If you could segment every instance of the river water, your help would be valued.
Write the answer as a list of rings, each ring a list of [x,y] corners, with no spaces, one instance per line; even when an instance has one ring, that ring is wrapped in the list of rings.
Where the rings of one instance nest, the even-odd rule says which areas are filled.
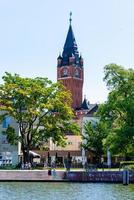
[[[134,200],[134,185],[124,186],[121,184],[112,184],[92,183],[59,183],[35,182],[29,183],[31,182],[0,182],[0,200]]]

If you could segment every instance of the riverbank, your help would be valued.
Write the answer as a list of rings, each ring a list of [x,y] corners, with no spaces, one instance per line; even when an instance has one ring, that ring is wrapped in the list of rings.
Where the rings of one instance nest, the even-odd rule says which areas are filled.
[[[40,182],[44,181],[45,182],[97,182],[116,183],[122,183],[123,181],[123,171],[92,171],[88,172],[82,171],[72,171],[68,172],[61,170],[63,171],[58,170],[54,171],[52,169],[51,173],[48,173],[48,170],[0,170],[0,179],[1,183],[3,181],[11,182],[9,181],[21,181],[32,182],[36,181]],[[128,175],[129,177],[129,183],[134,183],[134,171],[130,171]]]

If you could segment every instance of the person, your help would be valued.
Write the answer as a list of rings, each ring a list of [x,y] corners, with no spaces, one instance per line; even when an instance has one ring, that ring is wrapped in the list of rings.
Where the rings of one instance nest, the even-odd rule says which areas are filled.
[[[72,161],[70,156],[68,159],[68,171],[70,171]]]
[[[28,163],[26,162],[24,166],[25,169],[28,169]]]
[[[64,159],[64,165],[66,169],[67,172],[68,166],[68,161],[66,156]]]
[[[54,168],[55,168],[55,162],[52,162],[51,167]]]
[[[44,162],[44,168],[48,167],[47,166],[47,164],[45,160]]]
[[[24,163],[22,161],[21,165],[21,169],[24,170]]]
[[[85,162],[85,166],[84,166],[87,173],[89,171],[89,167],[87,162]]]
[[[29,161],[28,165],[28,169],[31,169],[31,163]]]
[[[64,160],[65,168],[66,166],[66,171],[70,171],[71,165],[71,157],[68,158],[67,156]]]
[[[48,170],[48,175],[52,175],[52,169],[50,167]]]
[[[56,177],[56,172],[55,168],[53,168],[52,173],[53,176]]]

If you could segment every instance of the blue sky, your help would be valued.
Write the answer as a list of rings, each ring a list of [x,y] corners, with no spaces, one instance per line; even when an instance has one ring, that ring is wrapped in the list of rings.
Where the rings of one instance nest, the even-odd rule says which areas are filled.
[[[56,67],[58,54],[62,51],[69,25],[69,12],[72,11],[72,25],[79,51],[81,52],[84,59],[84,67],[85,75],[84,90],[83,94],[86,95],[90,102],[92,103],[105,101],[108,93],[105,83],[103,81],[103,67],[107,64],[114,63],[128,67],[134,68],[134,0],[85,0],[81,1],[75,0],[9,0],[0,0],[0,82],[2,82],[2,77],[5,71],[13,73],[17,73],[25,77],[37,77],[35,76],[47,77],[55,82],[56,80]]]

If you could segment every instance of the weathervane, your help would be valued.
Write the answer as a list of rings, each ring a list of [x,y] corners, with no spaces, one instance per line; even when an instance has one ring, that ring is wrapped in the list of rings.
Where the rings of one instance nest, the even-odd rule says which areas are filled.
[[[69,17],[70,24],[71,26],[72,18],[72,12],[70,12],[70,19]]]

